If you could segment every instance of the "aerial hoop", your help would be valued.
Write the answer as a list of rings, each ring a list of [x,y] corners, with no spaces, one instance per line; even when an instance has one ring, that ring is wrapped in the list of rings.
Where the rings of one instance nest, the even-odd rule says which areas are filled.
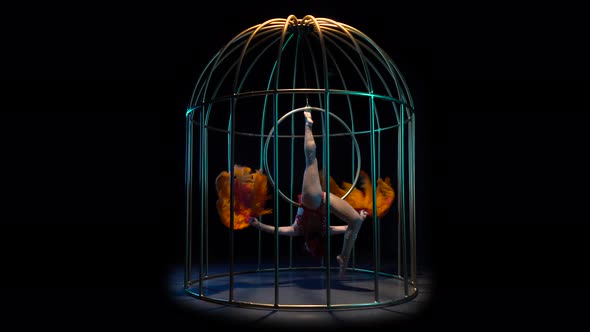
[[[360,175],[361,158],[359,145],[354,134],[344,121],[333,113],[328,113],[344,126],[350,135],[354,144],[357,156],[357,167],[354,180],[350,188],[340,199],[345,199],[350,194],[355,187]],[[270,139],[273,135],[274,131],[274,125],[270,130],[265,141],[263,159],[264,157],[264,167],[269,181],[274,188],[275,183],[269,170],[268,165],[268,148]],[[291,111],[282,116],[277,122],[277,126],[287,117],[295,113],[307,110],[326,112],[324,109],[317,107],[305,106]],[[284,194],[279,187],[278,191],[281,197],[295,206],[299,206],[299,204]]]

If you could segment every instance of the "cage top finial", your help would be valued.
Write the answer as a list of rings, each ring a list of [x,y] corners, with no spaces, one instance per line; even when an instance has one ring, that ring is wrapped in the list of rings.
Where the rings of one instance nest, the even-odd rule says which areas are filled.
[[[309,33],[309,32],[314,30],[314,23],[312,19],[312,16],[308,15],[303,18],[299,19],[299,18],[294,19],[289,21],[289,26],[288,31],[291,33],[299,33],[304,34]]]

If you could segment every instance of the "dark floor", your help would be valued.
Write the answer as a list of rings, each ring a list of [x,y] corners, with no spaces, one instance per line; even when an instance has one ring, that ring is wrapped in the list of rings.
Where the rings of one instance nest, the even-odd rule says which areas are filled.
[[[278,329],[312,329],[373,328],[411,324],[420,318],[429,307],[432,293],[432,277],[430,273],[419,272],[417,280],[417,295],[407,302],[382,306],[357,307],[308,309],[289,308],[281,309],[258,307],[241,307],[234,305],[216,303],[195,298],[183,290],[184,267],[177,267],[170,270],[168,278],[168,291],[172,301],[182,313],[200,320],[229,326]],[[279,272],[279,294],[281,304],[325,304],[326,290],[320,284],[325,274],[320,271],[307,271]],[[341,278],[333,277],[331,283],[331,304],[374,303],[374,278],[372,274],[351,272]],[[274,273],[258,273],[236,275],[234,279],[234,297],[236,301],[274,304]],[[403,299],[403,282],[394,278],[380,278],[379,283],[380,302],[397,303],[399,299]],[[209,297],[227,300],[229,294],[228,287],[229,283],[227,278],[206,281],[203,285],[203,293]],[[197,292],[199,288],[195,287],[190,289]]]

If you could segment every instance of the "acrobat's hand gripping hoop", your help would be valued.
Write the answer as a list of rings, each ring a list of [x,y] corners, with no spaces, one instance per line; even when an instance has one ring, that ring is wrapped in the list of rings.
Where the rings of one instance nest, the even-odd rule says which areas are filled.
[[[357,159],[357,167],[354,180],[350,188],[341,198],[344,199],[350,194],[355,187],[360,175],[361,156],[359,146],[354,134],[344,121],[333,113],[328,114],[333,117],[345,127],[352,139],[356,151]],[[268,148],[270,140],[274,133],[275,127],[273,126],[270,130],[265,141],[263,159],[264,157],[264,167],[268,177],[268,179],[272,186],[276,185],[269,170],[268,163]],[[317,107],[306,106],[301,108],[295,109],[285,114],[277,121],[277,125],[281,123],[285,118],[295,113],[303,111],[313,111],[326,112],[324,109]],[[281,197],[295,206],[299,206],[299,204],[287,196],[279,189],[278,190]]]

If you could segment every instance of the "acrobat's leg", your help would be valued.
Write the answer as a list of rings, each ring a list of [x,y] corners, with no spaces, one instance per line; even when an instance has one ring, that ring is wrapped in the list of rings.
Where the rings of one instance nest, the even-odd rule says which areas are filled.
[[[348,226],[345,231],[343,245],[341,253],[336,257],[339,264],[340,277],[345,273],[348,263],[350,255],[363,221],[367,218],[367,213],[364,209],[359,213],[347,202],[334,194],[330,194],[330,208],[332,213],[348,224]]]
[[[306,164],[303,179],[301,202],[306,208],[316,209],[321,205],[323,193],[320,181],[318,166],[316,155],[316,146],[312,130],[313,121],[311,118],[311,112],[307,111],[304,111],[306,121],[305,126],[304,151],[306,160]]]

